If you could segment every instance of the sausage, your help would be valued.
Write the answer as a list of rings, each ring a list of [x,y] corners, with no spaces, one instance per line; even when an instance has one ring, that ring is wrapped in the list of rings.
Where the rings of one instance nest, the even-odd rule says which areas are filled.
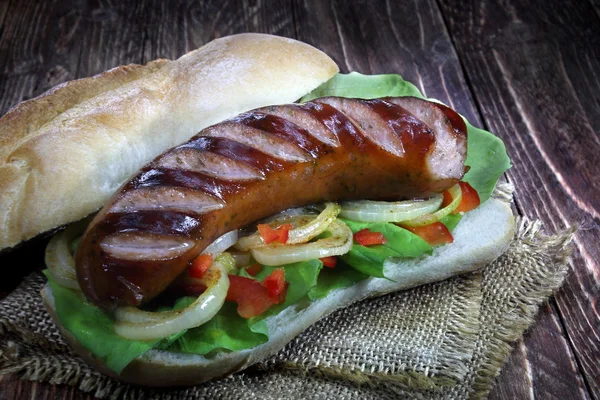
[[[392,200],[427,197],[445,190],[463,177],[466,152],[466,127],[459,115],[443,105],[411,97],[364,100],[328,97],[305,103],[261,108],[207,128],[185,143],[159,156],[126,182],[94,219],[83,236],[76,257],[77,278],[87,299],[106,310],[119,305],[140,305],[160,294],[216,237],[288,208],[319,202],[357,199]]]

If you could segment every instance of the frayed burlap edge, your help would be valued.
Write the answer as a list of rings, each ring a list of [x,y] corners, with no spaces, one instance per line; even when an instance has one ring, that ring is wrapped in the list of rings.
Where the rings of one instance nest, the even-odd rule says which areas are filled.
[[[567,263],[572,251],[570,245],[577,228],[572,227],[552,236],[544,236],[541,231],[542,225],[540,221],[530,221],[524,217],[518,221],[518,227],[515,240],[522,246],[524,252],[528,248],[537,249],[536,254],[547,257],[549,262],[537,262],[534,269],[529,270],[529,280],[533,275],[536,289],[530,289],[525,293],[519,293],[519,298],[522,302],[518,311],[507,315],[503,314],[493,327],[481,323],[482,329],[480,337],[487,336],[487,345],[485,350],[475,354],[472,369],[473,373],[468,379],[468,383],[462,386],[463,391],[457,390],[452,397],[482,399],[488,395],[494,384],[495,379],[500,373],[502,366],[512,351],[515,343],[534,322],[540,305],[548,299],[562,284],[568,272]],[[486,272],[484,270],[484,286]]]

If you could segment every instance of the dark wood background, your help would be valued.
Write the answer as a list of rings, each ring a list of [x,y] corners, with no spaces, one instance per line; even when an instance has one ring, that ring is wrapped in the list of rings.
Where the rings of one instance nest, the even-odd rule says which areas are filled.
[[[153,0],[123,1],[0,0],[0,113],[64,81],[89,76],[124,63],[143,63],[159,57],[175,58],[217,37],[242,32],[263,32],[293,37],[311,44],[330,54],[344,72],[381,73],[400,73],[428,95],[450,104],[476,125],[483,126],[503,138],[514,165],[505,177],[516,185],[516,208],[521,215],[542,220],[550,234],[578,223],[570,274],[561,290],[542,307],[536,323],[516,345],[491,394],[492,399],[550,398],[598,399],[600,395],[600,150],[600,1],[596,0],[500,0],[460,1],[445,0],[361,1],[278,0],[214,1]],[[0,376],[0,398],[30,399],[89,398],[77,389],[20,381],[15,375]],[[1,296],[7,295],[23,276],[41,263],[41,243],[34,243],[18,251],[0,256],[0,264],[10,264],[10,271],[2,267]]]

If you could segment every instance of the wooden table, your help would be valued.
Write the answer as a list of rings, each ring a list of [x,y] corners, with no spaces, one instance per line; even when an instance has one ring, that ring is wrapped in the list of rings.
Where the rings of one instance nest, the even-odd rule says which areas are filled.
[[[533,1],[501,0],[463,1],[441,0],[335,1],[303,0],[281,1],[168,1],[152,0],[122,1],[1,0],[0,5],[0,112],[4,113],[12,105],[35,96],[64,81],[92,75],[121,64],[146,62],[159,57],[176,58],[216,37],[247,31],[272,33],[302,40],[324,50],[335,59],[343,72],[399,73],[417,85],[425,94],[450,104],[476,125],[483,126],[503,138],[514,165],[505,177],[516,186],[515,207],[521,215],[542,220],[550,233],[578,223],[570,274],[557,295],[541,308],[537,322],[517,344],[490,396],[494,399],[536,398],[583,399],[600,397],[600,224],[600,2],[596,0]],[[72,388],[24,382],[11,375],[0,377],[0,398],[26,399],[83,398],[90,397]],[[2,296],[9,292],[31,268],[14,268],[18,265],[40,265],[43,241],[37,241],[18,251],[0,256],[3,267]]]

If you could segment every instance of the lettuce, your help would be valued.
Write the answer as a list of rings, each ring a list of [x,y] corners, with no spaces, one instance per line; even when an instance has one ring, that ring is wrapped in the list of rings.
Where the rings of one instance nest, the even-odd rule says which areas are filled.
[[[350,228],[354,234],[363,229],[369,229],[370,231],[383,233],[387,241],[385,244],[365,247],[357,244],[355,244],[349,252],[341,257],[343,261],[353,268],[365,274],[375,277],[384,278],[383,270],[385,260],[390,257],[414,258],[426,254],[431,254],[433,248],[425,240],[405,229],[397,226],[391,223],[371,223],[359,222],[342,219]]]
[[[46,273],[54,295],[57,313],[61,322],[77,339],[81,344],[117,373],[121,372],[129,362],[153,348],[166,349],[170,351],[207,355],[217,351],[235,351],[255,347],[268,341],[267,319],[289,306],[304,307],[312,300],[323,298],[333,290],[348,287],[368,277],[383,277],[383,265],[386,257],[416,257],[431,253],[432,247],[416,235],[395,225],[386,223],[363,223],[345,220],[353,232],[365,228],[384,233],[388,241],[385,245],[365,247],[357,245],[347,254],[342,257],[335,269],[324,268],[319,259],[285,266],[285,279],[289,284],[285,302],[271,308],[260,316],[248,320],[237,315],[236,304],[227,302],[214,318],[202,326],[177,333],[163,340],[147,341],[136,341],[124,339],[116,334],[110,317],[92,304],[88,303],[80,293],[60,286]],[[466,121],[469,139],[466,164],[471,167],[464,179],[478,191],[482,202],[489,198],[499,177],[511,166],[503,142],[488,132],[474,127]],[[393,74],[369,76],[355,73],[337,75],[301,99],[302,102],[325,96],[368,98],[391,96],[412,96],[424,98],[416,86]],[[451,231],[459,223],[461,215],[449,215],[442,220]],[[172,308],[184,308],[195,299],[187,297],[178,300]],[[254,279],[262,280],[272,271],[273,267],[265,267]]]
[[[56,312],[60,321],[65,328],[74,335],[78,342],[106,364],[108,368],[119,374],[132,360],[142,355],[154,347],[159,347],[174,340],[185,333],[184,331],[175,334],[168,338],[150,341],[126,340],[115,333],[112,320],[107,314],[97,307],[86,301],[82,293],[59,285],[46,269],[45,273],[54,296]],[[189,304],[188,298],[182,298],[175,304],[174,308],[181,308]]]

